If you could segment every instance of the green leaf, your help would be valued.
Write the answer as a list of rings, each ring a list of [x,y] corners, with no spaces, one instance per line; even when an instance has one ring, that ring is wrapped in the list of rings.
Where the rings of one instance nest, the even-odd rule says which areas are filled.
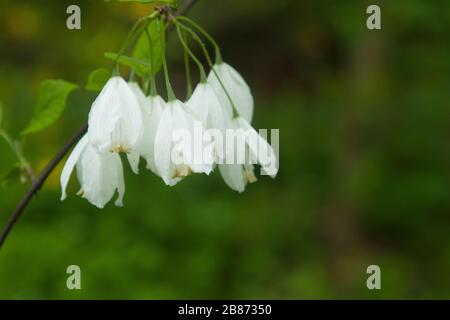
[[[67,97],[73,90],[77,88],[77,85],[61,80],[46,80],[41,83],[37,104],[34,115],[31,120],[29,125],[22,131],[22,135],[26,135],[32,133],[37,132],[53,124],[61,115],[65,109]]]
[[[162,35],[160,28],[162,27],[158,19],[153,19],[147,28],[148,36],[144,31],[138,41],[134,50],[133,55],[134,58],[144,61],[148,61],[154,70],[147,69],[143,70],[147,75],[151,71],[154,76],[161,70],[163,58],[165,42]],[[152,43],[152,50],[150,50],[149,37]]]
[[[102,68],[94,70],[90,75],[89,75],[87,83],[85,87],[86,90],[93,91],[101,91],[101,90],[104,86],[111,76],[111,72],[108,69]]]
[[[152,4],[156,6],[160,6],[165,5],[169,6],[173,8],[178,8],[178,0],[117,0],[120,2],[136,2],[144,4]]]
[[[135,73],[141,77],[145,77],[145,76],[148,71],[150,67],[150,63],[145,61],[140,60],[135,58],[123,55],[121,55],[118,61],[121,64],[132,68]],[[113,61],[117,61],[118,54],[116,53],[111,52],[107,52],[103,55],[107,58]]]

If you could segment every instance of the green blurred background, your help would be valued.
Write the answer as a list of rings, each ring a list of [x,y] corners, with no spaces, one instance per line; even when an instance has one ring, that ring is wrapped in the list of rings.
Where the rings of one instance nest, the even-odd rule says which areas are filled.
[[[139,299],[243,298],[247,299],[450,298],[450,41],[450,2],[414,0],[379,1],[287,0],[266,1],[250,0],[200,0],[189,15],[209,30],[221,45],[225,60],[238,69],[251,85],[256,100],[254,127],[280,129],[280,174],[275,180],[262,176],[241,195],[228,189],[217,172],[211,176],[193,176],[171,189],[149,172],[134,177],[126,164],[127,189],[124,208],[116,208],[111,204],[101,211],[75,195],[78,186],[73,175],[70,186],[70,197],[63,204],[59,200],[59,166],[27,209],[0,252],[0,298],[87,299],[114,298]],[[103,56],[104,51],[117,51],[135,20],[148,12],[148,7],[130,3],[54,0],[39,1],[0,0],[0,99],[5,105],[5,127],[16,137],[32,116],[40,80],[59,77],[83,85],[92,69],[112,65]],[[26,154],[38,172],[58,149],[86,119],[94,94],[80,90],[72,95],[62,119],[48,129],[27,140]],[[0,222],[2,226],[28,186],[16,182],[0,189]],[[173,81],[180,96],[184,95],[184,74],[181,50],[171,44],[169,55]],[[65,28],[66,7],[76,3],[82,8],[82,31],[70,31]],[[366,27],[366,9],[369,4],[379,4],[382,10],[382,31],[369,31]],[[82,291],[69,291],[66,287],[66,267],[73,264],[80,265],[82,272]],[[366,268],[373,264],[380,265],[382,273],[382,290],[369,291],[366,287]],[[6,144],[0,140],[0,172],[6,172],[16,161]]]

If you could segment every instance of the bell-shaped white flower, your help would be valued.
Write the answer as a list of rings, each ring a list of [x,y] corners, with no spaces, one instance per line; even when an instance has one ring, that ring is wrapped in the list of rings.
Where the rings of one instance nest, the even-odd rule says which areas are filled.
[[[247,183],[252,183],[257,181],[256,177],[254,173],[254,168],[253,164],[260,164],[263,175],[268,175],[274,178],[278,172],[278,161],[274,150],[270,144],[262,137],[258,133],[243,117],[233,118],[234,132],[233,138],[236,135],[238,143],[233,139],[235,153],[231,154],[227,154],[227,162],[219,165],[219,170],[226,184],[232,189],[239,192],[243,192]],[[227,143],[231,142],[227,138]]]
[[[231,119],[233,116],[233,107],[230,101],[231,99],[239,115],[250,123],[252,122],[253,115],[254,101],[251,91],[249,87],[241,75],[232,67],[226,63],[215,64],[208,77],[208,81],[214,89],[221,104]],[[226,95],[228,91],[229,97]],[[225,93],[224,86],[226,90]]]
[[[89,116],[89,125],[88,134],[90,143],[101,152],[109,151],[116,152],[130,152],[136,145],[142,133],[142,112],[137,98],[128,84],[120,77],[113,77],[106,84],[99,95],[93,103]]]
[[[214,90],[209,83],[205,83],[199,83],[195,88],[190,98],[186,101],[185,105],[191,114],[195,116],[197,120],[201,121],[206,128],[208,125],[208,117],[210,110],[212,104],[220,104]]]
[[[186,107],[180,100],[175,100],[167,103],[162,113],[156,133],[154,152],[157,171],[167,185],[172,186],[176,184],[184,178],[192,173],[204,173],[208,174],[212,171],[214,154],[213,148],[205,142],[203,138],[207,133],[202,126],[200,121],[196,121],[193,115],[186,111]],[[196,135],[196,129],[200,129],[202,136]]]
[[[81,186],[80,194],[91,203],[99,208],[103,208],[115,194],[116,190],[118,191],[118,197],[115,203],[118,207],[122,205],[125,188],[122,163],[119,154],[110,152],[102,153],[97,150],[89,143],[87,134],[78,143],[66,162],[60,178],[62,193],[61,201],[67,197],[66,190],[71,174],[76,166],[78,179]]]
[[[207,82],[198,84],[189,100],[185,103],[187,108],[196,118],[202,122],[203,126],[207,129],[213,129],[218,130],[224,137],[227,129],[232,129],[233,126],[231,118],[222,106],[213,87]],[[223,143],[223,139],[218,138],[214,139],[215,157],[222,160],[227,152]]]
[[[165,105],[165,101],[159,96],[152,96],[146,97],[137,83],[133,82],[129,84],[133,92],[138,99],[141,110],[143,122],[143,129],[139,140],[134,149],[129,152],[127,156],[133,171],[138,174],[139,159],[142,157],[147,161],[147,169],[149,169],[156,174],[158,174],[155,162],[154,148],[156,132]]]

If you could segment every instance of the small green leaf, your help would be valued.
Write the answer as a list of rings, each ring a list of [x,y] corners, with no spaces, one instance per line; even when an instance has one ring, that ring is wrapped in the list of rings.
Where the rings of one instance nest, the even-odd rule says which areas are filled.
[[[87,83],[85,87],[86,90],[93,91],[101,91],[101,90],[104,86],[111,76],[111,72],[107,69],[101,68],[102,69],[97,69],[95,70],[89,75]]]
[[[138,41],[134,50],[133,55],[134,58],[144,61],[148,61],[154,70],[147,69],[143,70],[147,75],[151,70],[153,75],[155,75],[161,70],[165,45],[160,28],[161,28],[160,21],[154,18],[147,28],[148,36],[144,31]],[[150,50],[149,36],[152,44],[152,50]]]
[[[141,77],[145,77],[146,73],[149,69],[150,67],[150,63],[145,61],[123,55],[121,55],[118,61],[121,64],[132,68],[135,73]],[[107,58],[113,61],[117,61],[118,54],[116,53],[111,52],[107,52],[103,55]]]
[[[32,133],[37,132],[53,124],[61,115],[65,108],[68,95],[75,89],[77,88],[77,85],[61,80],[46,80],[41,83],[37,104],[34,115],[31,120],[29,125],[22,131],[22,135],[26,135]]]

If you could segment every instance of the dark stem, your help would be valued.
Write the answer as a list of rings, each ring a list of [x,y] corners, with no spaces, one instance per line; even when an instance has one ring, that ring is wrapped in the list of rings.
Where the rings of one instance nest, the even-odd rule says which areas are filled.
[[[79,140],[86,134],[88,128],[87,123],[63,146],[34,181],[27,192],[23,197],[14,211],[9,218],[0,235],[0,248],[2,247],[8,235],[22,213],[33,197],[41,188],[46,180],[64,157]],[[176,15],[185,15],[198,0],[187,0],[184,7]]]
[[[0,248],[1,248],[6,238],[17,220],[35,194],[38,192],[48,177],[68,152],[87,131],[87,125],[84,125],[58,152],[55,156],[47,165],[37,178],[33,182],[28,191],[21,200],[16,208],[8,220],[5,226],[0,235]]]

